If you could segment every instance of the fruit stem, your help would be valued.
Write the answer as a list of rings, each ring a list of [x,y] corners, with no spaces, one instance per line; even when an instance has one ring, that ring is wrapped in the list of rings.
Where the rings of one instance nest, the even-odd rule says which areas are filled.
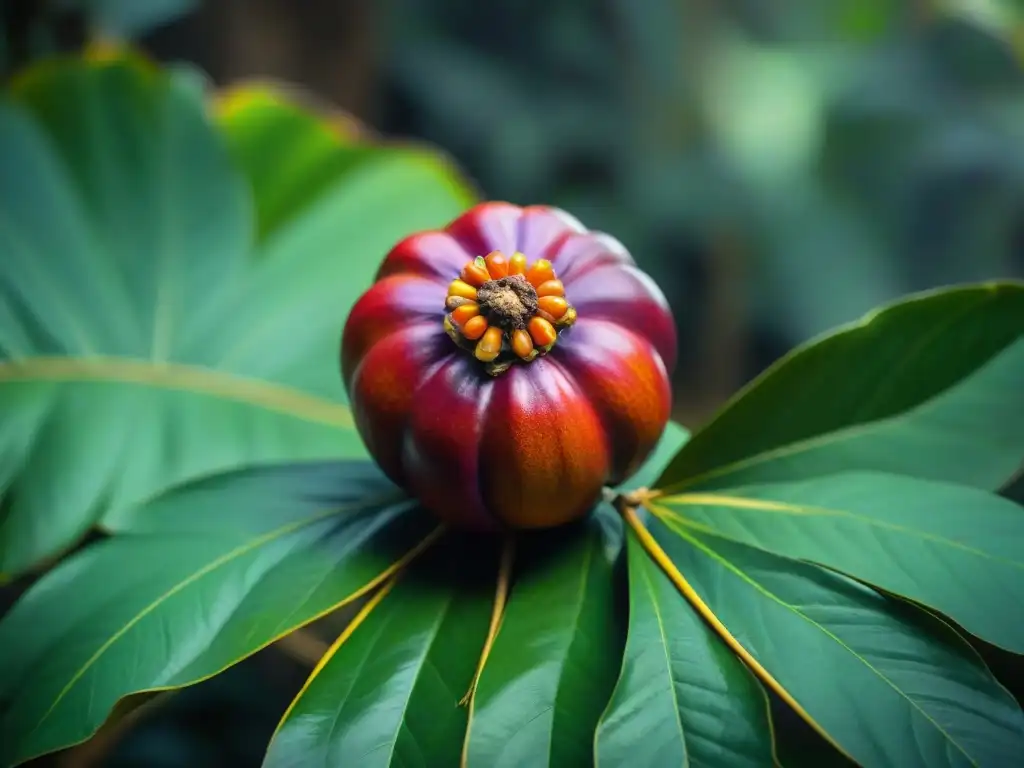
[[[821,736],[847,758],[853,760],[852,756],[814,719],[729,630],[702,598],[660,545],[637,514],[638,506],[630,506],[629,501],[630,494],[622,494],[616,500],[616,507],[620,513],[627,528],[631,530],[646,553],[668,578],[691,607],[758,679],[767,688],[773,692],[790,708]],[[660,520],[661,516],[657,507],[649,504],[643,504],[651,514]],[[691,540],[691,544],[699,548],[700,542],[676,530],[672,531]],[[651,493],[647,489],[639,489],[633,493]]]
[[[628,510],[635,510],[647,504],[654,499],[661,495],[659,491],[650,489],[646,487],[641,487],[625,493],[618,493],[610,492],[612,498],[608,499],[609,489],[606,489],[606,498],[619,512],[623,514]]]
[[[510,535],[504,542],[497,578],[497,582],[490,624],[481,655],[473,678],[468,691],[459,702],[460,705],[472,704],[472,700],[489,654],[499,630],[502,621],[510,587],[514,556],[515,539]]]

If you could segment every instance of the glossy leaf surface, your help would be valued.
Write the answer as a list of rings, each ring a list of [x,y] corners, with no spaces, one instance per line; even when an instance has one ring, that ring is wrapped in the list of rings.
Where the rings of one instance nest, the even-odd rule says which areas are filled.
[[[631,533],[627,540],[630,599],[629,631],[620,679],[596,734],[596,764],[604,766],[631,766],[653,768],[664,766],[763,766],[773,764],[772,736],[767,697],[754,677],[681,596]]]
[[[695,435],[664,472],[657,487],[678,490],[725,488],[756,483],[797,480],[848,470],[875,470],[996,489],[1016,473],[1024,459],[1024,283],[1016,282],[955,288],[912,297],[871,314],[858,323],[803,346],[778,362],[731,401],[711,423]]]
[[[254,82],[241,84],[222,91],[216,103],[218,125],[227,141],[233,159],[244,171],[252,185],[257,216],[258,240],[264,240],[300,217],[331,191],[336,182],[366,163],[367,170],[396,153],[359,140],[358,125],[343,115],[330,113],[324,108],[321,115],[285,100],[285,96],[268,85]]]
[[[691,526],[790,557],[818,562],[941,611],[973,634],[1020,654],[1024,649],[1024,551],[1024,508],[1008,500],[971,488],[892,475],[851,472],[801,482],[737,488],[727,492],[682,494],[657,500],[657,505]]]
[[[615,612],[613,558],[620,547],[595,519],[558,538],[547,534],[545,547],[524,545],[516,564],[520,569],[498,634],[481,676],[471,711],[465,756],[468,767],[502,768],[506,766],[556,766],[586,764],[592,760],[594,730],[614,686],[620,664],[623,632]]]
[[[1000,766],[1013,764],[1024,748],[1024,714],[1009,693],[1001,687],[971,648],[946,624],[838,574],[717,537],[689,531],[651,519],[650,530],[684,578],[739,643],[846,753],[863,765],[897,765],[903,768],[949,766]]]
[[[134,511],[121,534],[84,549],[41,578],[0,623],[0,765],[85,740],[97,729],[120,698],[133,693],[184,686],[212,676],[247,655],[364,592],[429,539],[435,523],[407,501],[369,465],[325,464],[227,474],[179,488]]]
[[[369,604],[321,662],[286,715],[271,744],[265,764],[268,768],[302,765],[417,766],[458,766],[464,738],[468,709],[459,703],[468,691],[486,638],[495,591],[493,580],[497,553],[487,546],[480,548],[490,556],[490,569],[468,566],[465,548],[468,542],[461,541],[462,552],[440,544],[427,562],[420,561],[401,575],[379,604]]]
[[[101,62],[66,60],[45,63],[18,78],[0,104],[0,358],[0,486],[4,489],[0,519],[0,573],[18,572],[64,549],[104,513],[107,527],[120,527],[119,511],[176,483],[222,471],[275,461],[363,456],[338,376],[336,345],[347,311],[392,243],[417,227],[441,225],[465,207],[465,194],[445,168],[382,149],[352,174],[340,168],[320,185],[314,201],[300,185],[283,185],[292,168],[286,164],[268,182],[282,185],[278,204],[291,212],[257,246],[251,184],[265,177],[244,177],[189,84],[131,58]],[[256,115],[235,113],[233,127],[259,133],[261,122],[281,123],[277,109],[291,115],[273,134],[275,152],[285,159],[308,144],[316,122],[286,106],[264,106]],[[333,149],[335,157],[354,151],[338,142]],[[317,157],[330,159],[330,148],[320,142]]]
[[[285,367],[291,381],[311,392],[345,400],[338,359],[341,332],[352,305],[372,283],[387,251],[410,233],[448,222],[472,203],[472,196],[454,169],[439,156],[425,150],[385,144],[362,144],[336,127],[336,118],[304,111],[274,91],[255,86],[230,91],[218,104],[218,123],[233,158],[250,182],[257,213],[258,238],[250,257],[259,265],[222,314],[224,334],[240,340],[230,351],[228,362],[256,377],[274,377]],[[269,306],[252,296],[271,297]]]

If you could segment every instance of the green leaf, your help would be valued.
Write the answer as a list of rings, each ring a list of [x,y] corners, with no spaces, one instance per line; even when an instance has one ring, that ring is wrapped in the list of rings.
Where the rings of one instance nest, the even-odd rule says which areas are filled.
[[[875,470],[996,489],[1019,470],[1024,453],[1024,283],[1013,282],[957,288],[914,296],[869,315],[859,322],[799,348],[763,373],[684,446],[656,484],[663,489],[716,489],[756,483],[798,480],[845,470]]]
[[[263,463],[365,456],[345,399],[337,367],[337,346],[348,309],[368,283],[389,245],[417,228],[442,224],[465,208],[448,171],[382,148],[356,172],[338,174],[311,199],[300,186],[285,186],[303,200],[254,254],[251,192],[190,85],[131,58],[100,62],[61,60],[46,63],[18,77],[0,108],[0,359],[0,573],[17,573],[67,548],[103,515],[106,527],[119,528],[121,511],[167,488],[198,477]],[[275,132],[275,150],[285,156],[308,140],[304,128]]]
[[[253,83],[233,87],[224,92],[217,101],[218,122],[234,159],[253,185],[260,241],[267,239],[304,216],[314,216],[308,226],[334,229],[334,235],[345,238],[352,236],[353,224],[343,216],[351,208],[359,208],[359,198],[351,199],[345,207],[323,202],[329,195],[352,197],[352,184],[366,180],[373,187],[386,189],[400,201],[413,203],[413,209],[375,213],[376,203],[359,214],[429,218],[450,216],[452,200],[467,208],[475,197],[442,155],[409,145],[374,143],[350,116],[321,107],[314,113],[269,86]],[[362,265],[373,275],[383,255]],[[389,236],[395,227],[386,219],[378,225]],[[446,194],[436,197],[432,196],[440,185]],[[348,252],[351,247],[346,239],[338,242]],[[334,220],[341,211],[343,221]]]
[[[444,225],[472,204],[472,195],[454,169],[441,156],[419,149],[387,144],[357,144],[339,137],[334,122],[323,123],[273,92],[257,88],[243,88],[229,94],[220,107],[220,122],[236,160],[251,180],[262,230],[253,257],[260,265],[222,317],[223,332],[238,340],[226,353],[221,365],[238,367],[254,378],[276,377],[281,367],[288,367],[288,381],[328,397],[344,399],[337,362],[341,331],[350,308],[373,281],[384,256],[399,240],[416,231]],[[273,296],[274,312],[251,296]],[[327,153],[329,139],[334,142],[332,155]]]
[[[218,101],[218,121],[233,157],[252,183],[258,223],[258,239],[262,240],[310,207],[341,178],[378,152],[372,148],[352,144],[340,128],[286,103],[268,89],[252,85],[233,88],[223,93]]]
[[[459,703],[469,689],[486,638],[494,596],[494,566],[499,560],[492,547],[484,546],[487,568],[474,567],[471,559],[479,554],[466,549],[481,543],[455,538],[439,544],[428,560],[420,561],[396,579],[397,585],[388,593],[386,587],[360,614],[327,653],[283,719],[269,749],[265,765],[269,768],[310,764],[376,766],[458,766],[467,722],[467,707]]]
[[[633,534],[627,538],[630,591],[630,621],[623,668],[615,692],[598,728],[596,740],[596,763],[608,766],[731,766],[764,766],[773,764],[772,734],[767,697],[754,677],[683,599],[679,592],[644,550]]]
[[[902,768],[947,766],[1012,765],[1024,750],[1024,715],[1012,697],[1001,687],[970,646],[945,623],[905,603],[888,598],[855,581],[812,564],[801,563],[723,539],[652,519],[649,523],[651,533],[689,585],[722,625],[773,679],[778,692],[786,693],[838,746],[861,765],[897,765]]]
[[[726,493],[692,493],[656,499],[657,506],[682,524],[782,555],[820,563],[940,611],[977,636],[1020,654],[1024,649],[1024,583],[1024,508],[998,496],[966,487],[878,473],[854,472],[794,483],[735,488]]]
[[[96,731],[119,699],[134,693],[181,687],[206,679],[279,638],[364,593],[431,540],[434,522],[400,495],[370,464],[321,463],[225,474],[173,490],[127,516],[122,534],[90,546],[67,559],[33,586],[0,624],[0,765],[18,761],[85,740]]]
[[[594,730],[614,686],[621,658],[623,629],[616,617],[613,562],[621,546],[602,527],[603,521],[596,518],[561,535],[548,531],[541,540],[529,537],[522,539],[521,574],[515,582],[498,634],[482,672],[472,705],[465,755],[466,766],[559,766],[591,763]]]
[[[674,422],[669,420],[658,443],[652,453],[637,472],[615,489],[620,492],[635,490],[642,487],[649,487],[657,480],[667,465],[689,438],[689,430]]]

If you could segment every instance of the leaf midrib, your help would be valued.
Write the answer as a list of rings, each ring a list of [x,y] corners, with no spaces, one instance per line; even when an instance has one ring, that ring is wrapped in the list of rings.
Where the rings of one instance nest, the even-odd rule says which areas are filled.
[[[144,619],[172,597],[221,567],[282,537],[330,517],[364,508],[369,508],[391,497],[376,499],[319,511],[306,517],[279,527],[252,539],[214,559],[178,582],[140,610],[118,630],[111,635],[83,664],[54,699],[51,705],[25,737],[27,739],[37,732],[74,688],[103,656],[111,648]]]
[[[800,454],[816,449],[833,445],[868,434],[873,431],[891,424],[898,424],[934,401],[934,397],[895,415],[847,426],[828,432],[797,440],[756,453],[747,457],[726,463],[671,484],[662,490],[667,493],[673,493],[704,484],[709,481],[728,476],[782,458]]]
[[[796,606],[784,601],[740,568],[702,541],[666,522],[667,527],[683,539],[728,570],[762,595],[790,611],[817,629],[860,662],[875,675],[887,684],[917,712],[923,717],[954,747],[973,765],[977,765],[977,761],[927,712],[913,699],[908,696],[903,690],[872,664],[865,657],[858,653],[829,630],[808,616]]]
[[[689,488],[699,487],[709,481],[739,473],[750,468],[770,463],[778,459],[802,454],[815,449],[831,446],[869,434],[876,430],[901,423],[929,408],[938,400],[962,385],[1004,354],[1020,339],[1007,344],[961,379],[948,387],[895,414],[850,424],[825,432],[798,439],[768,448],[742,458],[732,460],[669,484],[661,490],[666,493],[676,493]],[[693,450],[693,445],[698,445],[699,433],[681,450]]]
[[[552,703],[523,723],[512,733],[506,737],[506,743],[510,743],[532,722],[550,712],[552,717],[551,726],[548,730],[546,752],[550,761],[554,748],[555,720],[558,714],[559,701],[563,692],[564,680],[564,672],[571,654],[574,643],[579,634],[579,622],[582,615],[589,577],[589,573],[593,563],[595,542],[588,541],[580,571],[580,580],[577,592],[576,606],[572,620],[564,622],[570,635],[559,660],[560,675],[556,684]],[[467,738],[469,733],[470,722],[467,726]]]
[[[648,562],[644,562],[642,572],[644,581],[644,585],[649,596],[661,639],[661,644],[666,665],[670,693],[675,704],[673,713],[677,724],[683,753],[682,768],[688,768],[690,764],[689,751],[685,730],[680,712],[681,708],[681,702],[675,685],[667,634],[661,610],[650,571],[652,565]],[[643,559],[646,561],[646,554]]]
[[[331,724],[324,741],[325,752],[329,752],[335,740],[337,732],[341,724],[342,717],[346,710],[346,705],[359,682],[367,664],[373,655],[379,639],[384,634],[387,627],[387,622],[375,628],[373,642],[367,644],[355,666],[350,682],[342,696],[331,720]],[[335,657],[333,652],[330,657],[322,667],[318,666],[304,685],[306,691],[310,687],[330,661]],[[297,702],[305,691],[295,698]],[[359,756],[365,758],[366,754]],[[325,768],[326,768],[326,754],[325,759]]]
[[[38,381],[47,383],[92,382],[135,385],[205,395],[253,406],[302,420],[342,429],[353,429],[354,423],[350,409],[345,405],[282,384],[242,376],[198,365],[118,356],[90,356],[86,357],[27,357],[0,362],[0,384]]]
[[[547,753],[550,760],[554,751],[555,721],[558,715],[559,705],[565,682],[564,673],[572,654],[572,650],[579,635],[579,625],[583,612],[587,594],[587,589],[590,579],[590,571],[593,565],[595,541],[588,541],[584,561],[582,567],[575,614],[572,620],[568,625],[571,629],[571,634],[567,643],[559,665],[560,673],[551,707],[552,717],[552,726],[548,733],[548,746]]]
[[[773,500],[737,497],[714,493],[700,494],[695,493],[656,498],[652,505],[669,516],[678,519],[685,524],[710,528],[715,535],[738,541],[736,537],[711,526],[705,526],[664,504],[677,504],[681,506],[715,506],[735,510],[742,510],[811,518],[833,517],[854,520],[870,527],[880,528],[963,551],[977,557],[1015,568],[1024,569],[1024,562],[1004,558],[952,539],[922,530],[873,518],[851,511],[811,505],[803,505]]]
[[[403,698],[402,715],[399,719],[393,735],[388,746],[388,765],[394,764],[395,752],[404,728],[423,755],[423,751],[416,736],[406,721],[406,717],[410,704],[422,680],[422,675],[426,666],[430,661],[442,627],[447,619],[456,599],[454,592],[450,592],[445,598],[443,606],[438,611],[429,631],[429,641],[424,643],[424,649],[415,663],[412,682]],[[446,682],[442,679],[440,683],[447,688]]]

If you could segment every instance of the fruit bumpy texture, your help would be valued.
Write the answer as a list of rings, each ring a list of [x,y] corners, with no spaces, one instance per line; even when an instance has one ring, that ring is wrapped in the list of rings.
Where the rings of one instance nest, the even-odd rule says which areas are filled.
[[[572,216],[555,208],[491,202],[479,204],[442,229],[412,234],[388,253],[371,288],[356,302],[344,329],[341,352],[342,376],[362,439],[384,472],[442,520],[461,528],[489,530],[553,527],[584,517],[600,497],[603,486],[627,480],[651,453],[668,420],[671,402],[669,378],[676,361],[676,329],[664,295],[617,240],[603,233],[589,232]]]

